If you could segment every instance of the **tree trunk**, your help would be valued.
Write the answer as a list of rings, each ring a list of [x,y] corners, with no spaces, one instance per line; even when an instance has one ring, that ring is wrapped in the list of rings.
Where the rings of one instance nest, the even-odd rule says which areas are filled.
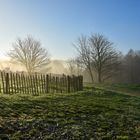
[[[89,72],[92,82],[93,84],[94,82],[94,80],[91,68],[89,68]]]
[[[101,83],[102,82],[101,77],[101,72],[99,70],[98,75],[98,83]]]

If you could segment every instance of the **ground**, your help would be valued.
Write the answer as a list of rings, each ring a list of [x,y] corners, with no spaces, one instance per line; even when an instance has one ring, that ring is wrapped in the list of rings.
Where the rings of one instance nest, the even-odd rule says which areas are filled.
[[[136,140],[140,140],[140,97],[125,95],[109,91],[102,90],[92,88],[94,89],[87,89],[83,91],[74,93],[67,93],[43,94],[39,96],[25,95],[16,94],[14,95],[5,95],[1,94],[0,99],[0,138],[3,140],[7,139],[14,140],[30,140],[28,139],[37,140],[48,140],[53,139],[70,140],[75,139],[98,140]]]
[[[111,83],[113,84],[109,83],[103,83],[101,84],[95,84],[93,85],[97,88],[114,91],[116,92],[116,91],[120,93],[126,94],[127,95],[136,96],[140,96],[140,83],[138,84],[130,84],[126,83],[128,84],[124,83],[120,84],[121,83]],[[93,86],[92,84],[91,86]]]

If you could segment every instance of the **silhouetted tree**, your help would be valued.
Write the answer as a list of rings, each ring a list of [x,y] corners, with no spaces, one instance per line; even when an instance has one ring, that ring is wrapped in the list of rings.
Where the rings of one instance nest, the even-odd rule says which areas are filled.
[[[81,65],[82,63],[86,68],[91,78],[92,83],[94,83],[93,70],[92,64],[91,53],[91,48],[89,44],[89,41],[87,37],[83,35],[80,36],[82,37],[79,37],[77,41],[74,45],[78,53],[78,57],[80,58]]]
[[[80,58],[78,57],[74,58],[68,59],[67,64],[69,73],[72,75],[82,75],[84,70],[84,67],[82,63],[81,62]]]
[[[97,73],[98,77],[98,81],[99,83],[108,79],[114,75],[117,71],[117,68],[120,63],[118,58],[119,58],[118,52],[113,48],[113,43],[111,42],[106,38],[102,35],[98,34],[93,34],[95,35],[91,35],[91,37],[89,39],[90,43],[91,51],[92,64],[94,69]]]
[[[33,73],[34,72],[38,71],[44,68],[45,70],[48,65],[50,61],[50,57],[48,51],[45,49],[41,47],[41,45],[40,41],[38,41],[29,36],[27,38],[23,39],[23,40],[19,38],[13,45],[13,49],[8,52],[8,56],[13,60],[20,63],[24,66],[25,66],[26,69],[29,74]]]
[[[97,78],[99,83],[106,80],[110,78],[117,72],[117,68],[120,63],[118,58],[119,58],[118,52],[113,48],[113,43],[111,42],[106,38],[102,35],[98,34],[94,34],[89,37],[83,36],[82,36],[79,38],[77,44],[75,44],[75,46],[78,52],[80,59],[81,57],[82,62],[86,67],[88,70],[92,80],[92,82],[94,82],[94,78],[93,73],[95,73],[97,74]]]
[[[76,68],[74,59],[68,59],[67,62],[68,69],[68,73],[71,73],[69,74],[74,75],[76,72]]]

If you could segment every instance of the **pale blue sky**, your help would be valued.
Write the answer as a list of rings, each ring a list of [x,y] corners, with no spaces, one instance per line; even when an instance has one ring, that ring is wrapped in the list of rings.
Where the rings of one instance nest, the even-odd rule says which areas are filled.
[[[47,48],[51,54],[53,59],[65,59],[71,57],[75,55],[75,50],[72,44],[77,38],[81,34],[88,35],[92,33],[102,33],[112,41],[114,42],[117,49],[125,53],[131,48],[136,49],[136,50],[140,49],[140,0],[0,0],[0,56],[5,56],[6,52],[12,48],[12,44],[16,39],[18,37],[24,38],[28,35],[32,35],[34,38],[38,39],[42,42],[42,46]]]

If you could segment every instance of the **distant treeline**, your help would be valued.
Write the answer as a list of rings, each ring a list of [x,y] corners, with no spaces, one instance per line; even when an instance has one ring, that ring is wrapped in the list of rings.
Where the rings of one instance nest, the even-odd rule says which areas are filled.
[[[140,83],[140,50],[135,51],[132,49],[130,49],[128,53],[120,58],[120,60],[121,64],[119,66],[118,73],[112,77],[112,81],[113,80],[117,82],[130,83]]]

